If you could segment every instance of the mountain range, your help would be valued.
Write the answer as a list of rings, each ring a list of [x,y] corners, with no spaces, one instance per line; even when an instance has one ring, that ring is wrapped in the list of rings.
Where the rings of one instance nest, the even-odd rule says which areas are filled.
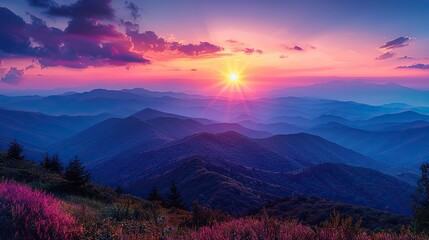
[[[57,153],[65,164],[76,155],[91,172],[94,179],[100,183],[122,188],[125,192],[145,197],[155,184],[164,195],[168,192],[171,183],[176,182],[188,208],[194,200],[231,213],[241,214],[270,202],[299,194],[311,195],[355,205],[368,206],[379,210],[405,214],[410,214],[409,197],[414,191],[419,165],[429,159],[428,139],[429,119],[426,107],[417,107],[407,104],[397,104],[369,105],[356,102],[316,98],[312,96],[287,96],[251,98],[246,101],[170,92],[154,92],[142,89],[108,90],[98,89],[81,93],[72,92],[53,96],[0,96],[0,148],[6,149],[9,141],[14,138],[25,146],[27,155],[39,161],[45,152]]]

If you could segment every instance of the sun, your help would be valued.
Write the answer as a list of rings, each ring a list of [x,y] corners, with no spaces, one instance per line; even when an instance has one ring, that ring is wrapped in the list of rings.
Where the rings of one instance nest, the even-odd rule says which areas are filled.
[[[229,77],[229,81],[233,83],[237,82],[239,79],[239,77],[237,73],[230,73]]]

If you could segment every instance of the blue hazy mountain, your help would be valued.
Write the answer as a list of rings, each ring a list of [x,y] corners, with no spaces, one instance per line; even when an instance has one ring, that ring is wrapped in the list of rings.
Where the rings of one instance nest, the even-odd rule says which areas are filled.
[[[403,103],[416,106],[428,106],[429,100],[429,91],[419,90],[403,86],[393,83],[378,84],[360,81],[332,81],[330,82],[301,87],[296,87],[273,91],[268,94],[270,96],[286,96],[309,97],[347,101],[354,101],[368,104],[377,105],[396,103]]]
[[[273,135],[267,132],[259,131],[246,128],[236,123],[216,123],[207,119],[196,119],[174,114],[162,112],[152,109],[145,109],[125,118],[112,118],[96,124],[68,138],[56,143],[51,146],[52,151],[58,153],[65,159],[71,159],[75,155],[79,155],[86,164],[91,165],[96,164],[108,159],[114,155],[124,151],[135,152],[144,152],[156,148],[174,140],[180,139],[193,134],[206,132],[211,133],[219,133],[227,131],[235,131],[250,137],[265,137]],[[205,121],[207,124],[200,123]]]

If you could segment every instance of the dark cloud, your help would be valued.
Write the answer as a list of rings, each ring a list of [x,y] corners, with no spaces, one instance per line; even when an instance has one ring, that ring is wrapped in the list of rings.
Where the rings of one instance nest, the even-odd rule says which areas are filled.
[[[259,49],[249,48],[245,48],[241,50],[243,51],[241,52],[244,52],[246,54],[254,54],[254,53],[258,54],[262,54],[263,52],[263,51]]]
[[[0,19],[5,20],[0,22],[0,57],[5,58],[15,58],[19,57],[36,58],[42,67],[58,66],[62,66],[74,68],[85,68],[91,66],[118,65],[126,65],[130,63],[149,63],[149,60],[143,58],[141,54],[131,51],[133,45],[128,36],[118,31],[114,25],[98,23],[95,19],[83,18],[72,19],[64,31],[60,29],[52,27],[48,27],[43,20],[34,16],[30,15],[31,23],[25,23],[22,18],[16,15],[7,8],[0,8]]]
[[[404,56],[397,59],[403,60],[407,60],[416,59],[413,57],[408,56]]]
[[[223,50],[223,48],[215,45],[208,42],[201,42],[198,44],[183,44],[176,42],[172,42],[170,49],[170,50],[177,51],[189,56],[195,56],[209,54],[217,53]]]
[[[76,35],[88,36],[93,37],[97,37],[101,38],[106,37],[114,38],[123,36],[124,35],[117,30],[115,25],[109,24],[101,24],[96,20],[88,18],[78,18],[70,20],[69,24],[65,30],[65,32],[70,33]]]
[[[20,55],[25,55],[29,54],[31,49],[30,45],[31,45],[30,39],[26,32],[26,24],[22,18],[16,15],[8,9],[0,6],[0,58],[4,58],[9,56]]]
[[[5,76],[0,79],[1,82],[9,84],[18,84],[22,79],[24,75],[24,69],[18,69],[15,67],[11,67],[7,73],[6,72]]]
[[[124,25],[126,28],[126,34],[131,37],[135,50],[149,52],[174,52],[188,56],[198,56],[202,55],[215,54],[224,51],[222,47],[212,44],[208,42],[201,42],[198,44],[184,44],[174,41],[168,41],[158,35],[152,31],[139,32],[139,25],[129,22],[125,22]]]
[[[29,4],[32,6],[45,8],[53,6],[54,6],[58,5],[52,0],[28,0]]]
[[[190,69],[190,71],[197,71],[197,69],[193,68],[194,69]]]
[[[391,58],[397,54],[391,52],[387,52],[385,53],[384,53],[379,56],[374,59],[376,60],[383,60]]]
[[[115,18],[109,0],[80,0],[70,5],[57,6],[53,1],[33,1],[33,5],[46,7],[51,14],[70,17],[68,24],[64,30],[48,26],[45,21],[33,15],[29,14],[31,22],[26,22],[7,8],[0,7],[0,58],[34,58],[42,68],[60,66],[75,68],[99,67],[108,65],[119,66],[126,66],[130,64],[146,64],[151,62],[142,55],[148,52],[167,52],[171,58],[178,57],[192,57],[205,55],[209,56],[224,51],[222,47],[206,42],[201,42],[197,44],[185,44],[174,41],[167,41],[150,30],[140,33],[138,24],[127,22],[121,22],[126,29],[126,33],[119,31],[116,25],[103,22],[102,19]]]
[[[416,64],[405,66],[399,66],[396,68],[401,69],[416,69],[429,70],[429,64],[416,63]]]
[[[130,13],[132,17],[133,17],[135,21],[136,20],[140,17],[141,17],[140,12],[140,8],[139,6],[132,2],[125,1],[125,4],[126,8],[130,10]]]
[[[285,46],[283,47],[287,50],[294,51],[300,51],[298,52],[304,51],[304,48],[301,47],[297,45],[296,45],[292,47]]]
[[[390,41],[379,47],[379,49],[383,50],[387,50],[392,49],[401,48],[409,45],[409,40],[410,42],[411,38],[406,36],[407,37],[400,37],[391,41]]]
[[[279,57],[280,59],[284,59],[288,57],[284,55],[280,55]]]
[[[61,5],[53,4],[48,7],[47,12],[50,15],[55,16],[59,16],[75,18],[85,18],[108,19],[114,19],[115,17],[114,11],[111,5],[111,0],[79,0],[73,4],[67,5]]]

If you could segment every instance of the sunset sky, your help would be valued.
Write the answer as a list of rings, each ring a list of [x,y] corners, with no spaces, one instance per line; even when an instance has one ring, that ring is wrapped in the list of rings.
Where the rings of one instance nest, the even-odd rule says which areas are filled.
[[[116,88],[131,87],[146,87],[150,89],[194,91],[217,91],[228,76],[237,73],[244,88],[261,90],[282,87],[305,85],[332,80],[353,80],[360,79],[377,82],[396,82],[408,86],[429,88],[429,26],[429,1],[373,1],[368,0],[354,1],[339,0],[335,1],[258,1],[254,0],[180,1],[175,0],[139,1],[80,0],[76,1],[44,0],[0,0],[0,89],[36,89],[98,87]]]

